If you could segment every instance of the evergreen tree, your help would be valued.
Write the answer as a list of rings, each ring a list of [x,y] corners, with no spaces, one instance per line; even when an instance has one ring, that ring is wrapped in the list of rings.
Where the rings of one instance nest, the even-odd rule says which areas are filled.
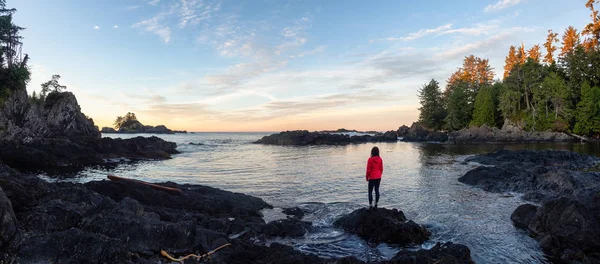
[[[503,78],[506,79],[509,75],[514,66],[518,64],[518,59],[517,52],[515,46],[510,46],[509,52],[505,60],[504,73]]]
[[[600,89],[597,85],[592,87],[588,84],[584,83],[581,88],[582,93],[581,96],[581,101],[577,104],[577,108],[576,121],[574,128],[574,132],[577,134],[589,136],[590,135],[598,135],[600,132]]]
[[[420,99],[421,107],[418,109],[420,110],[419,121],[421,123],[427,127],[436,130],[441,130],[445,116],[445,112],[443,106],[442,98],[442,94],[439,87],[439,84],[436,80],[432,79],[429,83],[423,86],[418,92],[418,96]]]
[[[459,83],[454,83],[448,98],[447,107],[447,115],[445,119],[445,123],[446,129],[453,131],[462,129],[468,126],[471,119],[472,109],[472,104],[469,103],[469,87],[468,83],[462,82],[457,82]]]
[[[496,123],[496,119],[495,115],[496,109],[493,96],[493,91],[491,86],[483,86],[479,91],[476,97],[474,105],[473,115],[473,119],[470,124],[473,126],[477,126],[486,125],[492,128]]]
[[[569,26],[565,31],[565,32],[562,39],[563,39],[560,57],[565,57],[569,54],[574,51],[576,47],[580,45],[580,35],[577,31],[573,26]]]
[[[538,45],[534,45],[532,48],[527,51],[527,54],[528,58],[533,60],[534,62],[539,63],[542,56],[541,57],[540,46]]]
[[[584,42],[584,44],[586,51],[590,51],[597,50],[599,46],[600,42],[600,18],[596,9],[595,11],[594,4],[595,0],[588,0],[586,6],[591,10],[591,14],[592,22],[587,25],[582,32],[582,36],[587,36]]]
[[[570,98],[570,93],[564,79],[555,72],[551,72],[544,80],[542,84],[543,89],[549,92],[549,98],[552,108],[549,113],[553,116],[553,122],[552,129],[558,131],[565,131],[569,129],[570,123],[572,117],[573,107]]]
[[[552,29],[548,30],[548,34],[546,42],[545,41],[544,46],[546,49],[546,54],[543,61],[550,65],[554,63],[554,53],[557,49],[557,47],[553,44],[558,42],[559,41],[557,37],[559,33],[553,33]]]

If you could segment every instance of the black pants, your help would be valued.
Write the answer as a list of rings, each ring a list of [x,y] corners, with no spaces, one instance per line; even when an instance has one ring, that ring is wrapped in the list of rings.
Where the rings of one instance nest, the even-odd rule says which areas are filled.
[[[372,195],[373,188],[375,189],[375,193],[376,197],[375,203],[377,204],[379,200],[380,195],[379,190],[381,179],[374,179],[368,181],[368,193],[369,203],[371,206],[373,198]]]

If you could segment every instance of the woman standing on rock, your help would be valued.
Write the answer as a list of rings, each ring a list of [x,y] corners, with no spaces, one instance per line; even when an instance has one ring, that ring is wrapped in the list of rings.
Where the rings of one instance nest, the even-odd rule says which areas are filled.
[[[380,195],[379,192],[379,188],[383,171],[383,161],[379,155],[379,151],[378,147],[373,147],[371,151],[371,157],[368,159],[366,171],[366,179],[368,182],[368,191],[369,207],[371,208],[373,199],[372,194],[374,188],[375,190],[375,203],[374,207],[377,208],[378,203]]]

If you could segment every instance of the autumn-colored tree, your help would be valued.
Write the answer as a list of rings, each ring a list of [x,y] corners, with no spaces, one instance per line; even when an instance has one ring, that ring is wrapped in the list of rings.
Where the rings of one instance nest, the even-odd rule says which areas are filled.
[[[540,46],[538,45],[534,45],[532,48],[527,51],[528,58],[532,59],[534,62],[539,63],[541,58]]]
[[[451,75],[447,82],[448,84],[444,93],[446,96],[449,95],[449,91],[447,90],[452,88],[455,83],[460,82],[464,82],[472,85],[472,90],[476,92],[481,86],[492,83],[494,76],[493,69],[489,65],[489,59],[482,59],[473,55],[465,57],[463,62],[463,66]]]
[[[592,22],[587,25],[586,26],[581,33],[583,36],[587,36],[584,42],[584,45],[587,51],[594,50],[598,48],[600,41],[600,18],[598,14],[594,7],[594,2],[599,2],[596,0],[588,0],[586,6],[591,10],[591,14]]]
[[[578,45],[580,45],[580,35],[577,31],[573,26],[569,26],[565,31],[563,36],[562,39],[562,45],[563,45],[561,49],[560,57],[564,57],[568,55],[569,53],[573,52]]]
[[[554,53],[557,49],[557,47],[553,44],[558,42],[558,33],[553,33],[552,29],[548,30],[548,34],[546,42],[545,41],[544,46],[546,49],[546,54],[543,61],[547,63],[548,64],[553,64],[554,62],[554,56],[553,58]]]
[[[504,73],[504,74],[503,78],[506,79],[509,75],[511,71],[518,62],[517,52],[515,46],[510,46],[509,52],[505,60]]]
[[[522,45],[519,48],[518,54],[517,55],[519,63],[520,64],[522,65],[523,64],[527,61],[527,56],[523,42],[522,41]]]

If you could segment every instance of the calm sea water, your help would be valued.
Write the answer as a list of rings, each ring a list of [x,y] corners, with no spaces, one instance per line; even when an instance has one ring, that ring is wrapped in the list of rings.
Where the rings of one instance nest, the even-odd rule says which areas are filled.
[[[478,164],[461,164],[464,159],[470,155],[501,149],[564,149],[593,154],[600,151],[589,145],[573,144],[495,145],[448,146],[439,144],[415,143],[385,143],[342,146],[318,146],[300,147],[270,146],[251,144],[266,133],[196,133],[192,134],[160,135],[164,140],[176,142],[181,153],[168,160],[124,164],[112,169],[91,168],[79,173],[75,181],[81,182],[104,179],[108,173],[153,182],[172,181],[180,183],[201,184],[260,197],[269,203],[279,208],[298,206],[309,212],[305,219],[313,222],[315,228],[306,237],[299,239],[282,239],[277,241],[291,245],[300,250],[326,257],[339,257],[353,255],[368,261],[391,258],[400,249],[385,244],[371,245],[354,236],[332,227],[333,221],[340,216],[367,205],[367,185],[364,178],[366,161],[373,146],[379,146],[384,162],[384,173],[381,185],[380,207],[401,209],[411,219],[428,227],[434,233],[429,241],[421,247],[429,248],[437,241],[443,242],[448,241],[467,245],[471,250],[472,258],[478,263],[542,263],[546,261],[536,241],[511,225],[510,215],[517,206],[525,202],[516,194],[501,194],[489,193],[460,183],[456,180]],[[279,209],[265,212],[267,220],[277,218]],[[126,138],[138,135],[109,135]],[[190,142],[204,144],[190,146]]]

